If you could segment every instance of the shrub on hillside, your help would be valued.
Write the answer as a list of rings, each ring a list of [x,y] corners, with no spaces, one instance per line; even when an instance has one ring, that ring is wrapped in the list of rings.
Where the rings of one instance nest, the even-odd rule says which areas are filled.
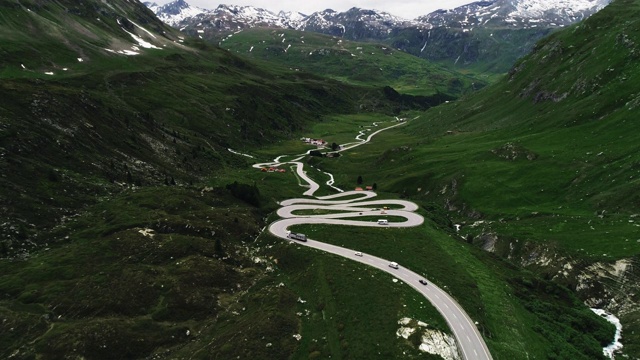
[[[230,191],[233,196],[254,206],[260,207],[260,194],[258,189],[256,185],[251,185],[240,183],[235,181],[231,184],[226,185],[226,189]]]

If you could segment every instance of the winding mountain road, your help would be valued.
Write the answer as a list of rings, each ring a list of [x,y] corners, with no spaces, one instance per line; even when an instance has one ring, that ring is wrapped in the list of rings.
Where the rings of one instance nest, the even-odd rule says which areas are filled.
[[[412,227],[422,225],[425,219],[415,212],[419,207],[411,201],[390,199],[380,200],[371,200],[378,194],[370,191],[349,191],[314,199],[306,198],[298,198],[286,200],[280,203],[281,207],[276,213],[283,219],[273,222],[268,229],[273,235],[288,240],[289,227],[302,224],[324,224],[373,227]],[[458,303],[447,293],[432,283],[424,285],[419,282],[424,277],[402,266],[400,259],[393,259],[401,265],[397,269],[389,266],[391,261],[350,249],[309,239],[304,242],[295,241],[296,243],[340,256],[377,268],[390,274],[412,287],[433,304],[446,320],[456,339],[459,350],[464,360],[492,360],[491,355],[475,324]],[[309,187],[302,195],[311,196],[321,187],[305,173],[301,157],[285,162],[280,162],[280,156],[270,163],[254,164],[256,168],[289,164],[295,165],[297,176],[308,184],[300,186]],[[356,220],[365,216],[375,216],[382,218],[386,216],[402,217],[406,221],[392,222],[382,225],[375,221]],[[364,133],[360,133],[356,139],[361,141],[343,145],[342,152],[370,141],[376,133],[404,124],[402,123],[373,132],[366,140],[359,139]],[[302,212],[308,212],[318,209],[334,213],[319,215],[295,214]],[[379,208],[391,205],[394,209],[386,210],[381,216]]]

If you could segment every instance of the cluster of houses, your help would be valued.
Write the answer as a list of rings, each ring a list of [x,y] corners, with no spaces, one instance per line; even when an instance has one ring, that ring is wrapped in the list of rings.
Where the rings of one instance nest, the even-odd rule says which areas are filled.
[[[315,139],[304,137],[303,136],[300,140],[308,144],[313,145],[320,146],[324,146],[328,143],[322,139]]]
[[[261,170],[259,171],[266,172],[272,172],[285,173],[286,171],[286,169],[279,168],[275,167],[264,167],[259,169]]]

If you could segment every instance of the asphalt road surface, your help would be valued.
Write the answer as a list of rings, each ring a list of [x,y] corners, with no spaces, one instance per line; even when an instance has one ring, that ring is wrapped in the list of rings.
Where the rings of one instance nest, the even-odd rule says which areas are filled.
[[[306,246],[334,254],[377,268],[390,274],[412,287],[428,299],[444,317],[456,339],[460,353],[465,360],[480,360],[493,359],[474,322],[450,295],[430,282],[426,286],[420,283],[422,276],[402,266],[402,259],[387,260],[364,253],[360,256],[355,255],[357,250],[332,245],[308,239],[305,243],[287,238],[289,226],[304,224],[324,224],[373,227],[413,227],[423,224],[424,218],[414,212],[419,208],[415,203],[404,200],[371,200],[376,196],[376,192],[364,191],[350,191],[314,199],[306,198],[289,199],[280,203],[281,207],[277,213],[282,219],[270,224],[269,231],[276,236]],[[281,156],[270,162],[252,165],[256,168],[279,166],[287,164],[295,165],[297,176],[308,184],[300,184],[308,189],[302,195],[311,196],[319,189],[319,185],[306,175],[303,163],[299,162],[304,154],[290,161],[280,162]],[[401,123],[377,131],[369,135],[366,140],[362,140],[363,132],[356,138],[359,142],[343,144],[341,152],[369,142],[373,136],[384,130],[405,124]],[[388,216],[402,217],[406,220],[398,222],[394,221],[383,225],[375,221],[357,220],[364,216],[378,216],[381,220]],[[319,215],[308,215],[315,209],[336,212]],[[389,266],[392,261],[399,263],[398,270]],[[386,205],[392,209],[382,211]]]
[[[276,236],[313,248],[344,257],[377,268],[390,274],[412,287],[428,299],[445,318],[456,339],[458,347],[463,359],[472,360],[492,359],[487,347],[474,323],[455,300],[447,293],[429,281],[427,285],[422,285],[419,281],[424,277],[402,266],[401,259],[388,260],[364,253],[360,256],[355,255],[357,250],[337,246],[309,239],[305,242],[288,239],[288,228],[293,225],[306,224],[326,224],[375,227],[408,227],[421,225],[424,220],[422,216],[413,212],[418,208],[416,204],[405,200],[367,200],[375,196],[375,193],[358,191],[333,195],[329,198],[338,199],[349,195],[349,200],[329,200],[325,197],[317,200],[309,199],[289,199],[280,204],[284,206],[278,210],[278,216],[285,218],[272,223],[269,227],[269,231]],[[378,209],[390,205],[400,206],[401,209],[385,210],[386,215],[405,217],[405,222],[390,222],[386,225],[381,225],[374,221],[357,221],[358,217],[376,215],[382,219],[386,216]],[[296,212],[307,211],[316,209],[335,210],[339,213],[319,215],[295,215]],[[399,263],[399,269],[388,267],[392,260]],[[363,195],[358,198],[351,198],[353,194]],[[372,212],[372,207],[378,210]]]

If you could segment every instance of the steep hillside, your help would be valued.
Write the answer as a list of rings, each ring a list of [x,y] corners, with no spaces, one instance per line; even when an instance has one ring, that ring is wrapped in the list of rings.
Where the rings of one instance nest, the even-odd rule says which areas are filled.
[[[624,352],[634,357],[640,356],[637,334],[640,327],[638,308],[638,275],[640,198],[638,192],[640,178],[639,101],[640,1],[618,0],[583,22],[546,38],[537,44],[533,53],[519,61],[503,80],[463,99],[423,113],[408,114],[407,118],[416,119],[395,137],[376,141],[370,152],[321,163],[322,170],[346,174],[335,182],[339,187],[359,175],[377,184],[379,188],[437,204],[448,211],[451,223],[443,226],[463,239],[571,288],[590,306],[606,308],[619,316],[625,329]]]
[[[228,151],[284,140],[329,113],[351,113],[377,110],[390,112],[403,105],[390,100],[382,88],[349,86],[306,73],[248,62],[219,48],[188,38],[167,26],[137,1],[0,1],[0,317],[0,357],[20,359],[107,358],[170,358],[192,356],[248,357],[263,354],[272,358],[287,358],[294,352],[301,319],[296,314],[296,293],[269,275],[274,263],[267,259],[256,261],[255,250],[248,246],[259,234],[277,195],[261,190],[241,172],[248,167],[245,158]],[[252,340],[230,348],[229,344],[240,331]],[[389,310],[401,307],[400,301],[389,299]],[[271,342],[279,345],[265,354],[265,344]]]
[[[3,120],[3,189],[12,189],[5,194],[11,206],[2,208],[3,216],[9,219],[3,230],[29,224],[53,226],[61,213],[69,215],[71,204],[85,203],[85,189],[79,184],[91,184],[92,191],[102,192],[118,183],[145,185],[163,185],[167,177],[174,177],[178,183],[194,182],[216,168],[229,164],[226,147],[242,147],[242,143],[264,143],[291,133],[319,115],[331,111],[355,111],[369,106],[368,100],[360,101],[361,96],[370,92],[372,104],[384,97],[382,90],[350,89],[317,77],[284,69],[265,70],[218,49],[186,39],[159,21],[139,3],[117,2],[113,3],[87,2],[81,6],[76,3],[4,2],[2,14],[8,20],[0,36],[2,43],[2,92],[0,116]],[[74,189],[66,189],[67,182],[54,179],[70,179]],[[42,187],[41,179],[52,179],[49,186]],[[58,194],[52,204],[46,204],[54,193]],[[40,207],[42,212],[30,210]]]
[[[443,164],[436,168],[425,165],[434,159],[409,152],[405,155],[414,160],[407,167],[424,170],[411,170],[420,188],[439,192],[447,181],[457,180],[455,197],[446,196],[453,204],[457,198],[470,213],[477,210],[486,215],[493,215],[541,210],[556,212],[558,206],[569,207],[588,213],[626,214],[627,217],[639,211],[640,202],[636,191],[639,172],[637,135],[639,123],[633,120],[637,111],[637,43],[637,22],[630,16],[635,14],[636,3],[632,1],[617,1],[606,11],[595,15],[586,22],[551,36],[540,42],[533,53],[517,63],[502,81],[475,94],[428,112],[410,125],[411,131],[426,136],[415,148],[446,154],[454,148],[460,151],[460,162]],[[634,223],[625,221],[624,227],[634,228]],[[407,185],[412,181],[397,179]],[[434,175],[440,181],[429,181]],[[610,245],[603,243],[602,250]]]
[[[429,30],[408,28],[395,30],[389,44],[393,47],[428,61],[442,65],[449,68],[495,79],[506,73],[515,62],[523,56],[530,52],[536,41],[556,30],[551,28],[515,29],[506,28],[494,29],[477,28],[472,31],[456,28],[437,27]]]
[[[595,15],[584,23],[545,39],[538,43],[533,53],[516,64],[505,79],[492,88],[447,109],[447,122],[422,122],[423,131],[434,125],[444,131],[448,130],[465,137],[480,133],[491,134],[515,141],[524,138],[546,148],[542,152],[522,144],[536,155],[532,165],[544,159],[558,164],[547,169],[555,168],[565,174],[557,177],[544,176],[544,180],[552,180],[564,201],[582,203],[593,210],[636,212],[640,204],[635,189],[639,170],[636,166],[638,145],[636,135],[639,123],[632,120],[636,111],[637,95],[635,91],[638,85],[634,75],[638,72],[636,43],[637,30],[635,21],[624,20],[624,25],[619,24],[622,15],[621,4],[628,2],[630,14],[635,10],[634,2],[618,1],[609,11]],[[554,202],[559,200],[537,195],[537,203],[546,199]],[[543,154],[550,156],[547,160]]]
[[[438,94],[447,95],[442,99],[449,100],[462,94],[482,88],[487,82],[421,60],[415,57],[381,44],[355,42],[334,37],[308,32],[254,28],[230,35],[221,40],[220,46],[239,55],[286,66],[297,71],[305,71],[353,84],[370,86],[383,85],[389,86],[402,93],[428,96]]]
[[[149,10],[138,2],[93,2],[57,1],[53,2],[31,1],[3,1],[2,6],[2,31],[0,35],[3,55],[1,60],[3,77],[25,77],[28,72],[53,72],[72,71],[76,74],[86,68],[77,69],[80,62],[88,61],[95,56],[104,58],[107,52],[134,55],[148,49],[156,49],[164,47],[179,48],[178,41],[182,36],[157,19]]]

